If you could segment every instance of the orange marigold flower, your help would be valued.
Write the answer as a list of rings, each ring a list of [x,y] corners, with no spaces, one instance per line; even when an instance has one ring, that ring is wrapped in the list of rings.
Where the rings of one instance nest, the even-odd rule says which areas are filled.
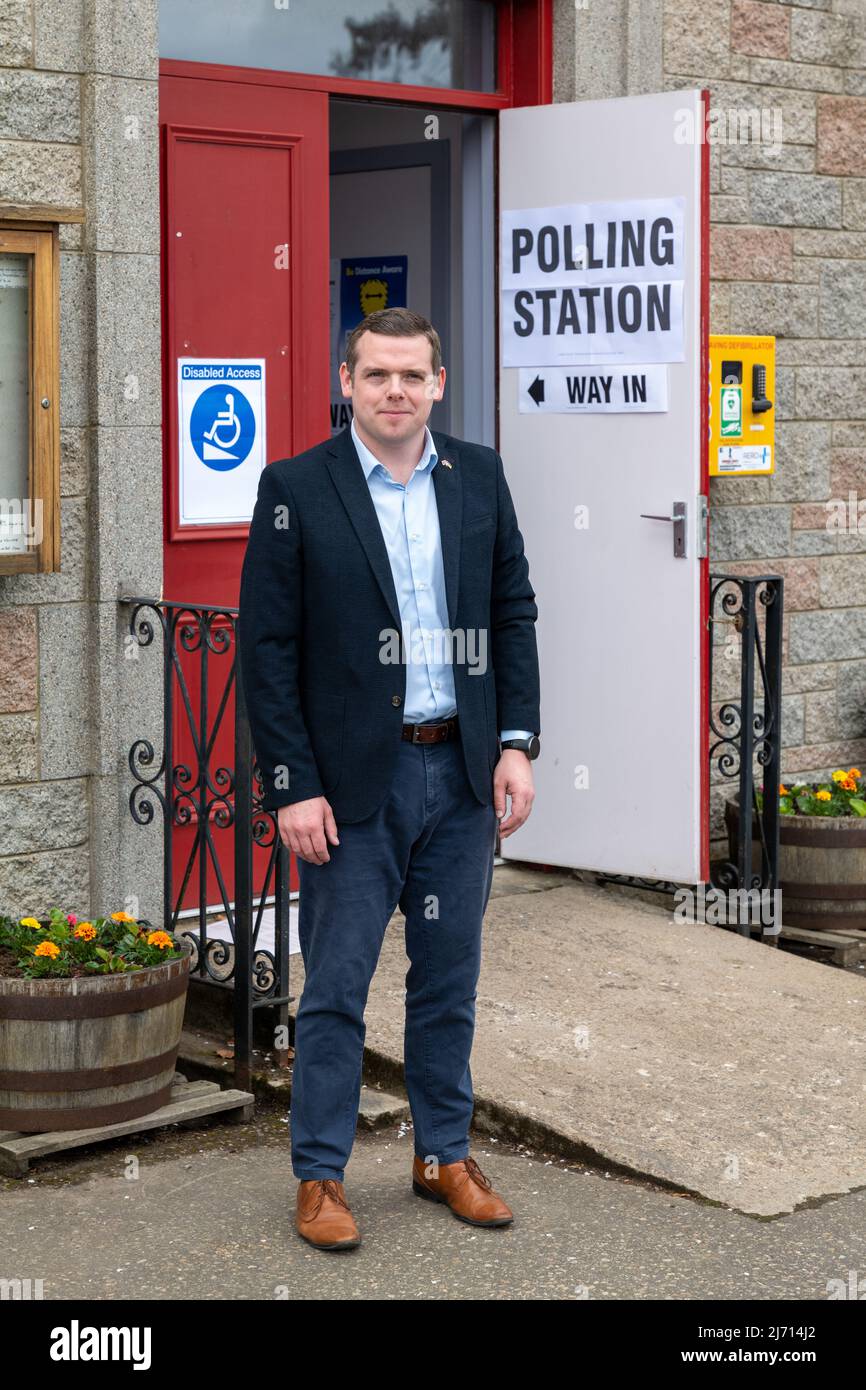
[[[91,922],[83,922],[78,925],[73,933],[74,938],[91,941],[97,936],[97,931]]]
[[[55,958],[60,955],[60,949],[54,942],[46,940],[40,943],[35,949],[34,955]]]
[[[839,783],[843,790],[850,791],[855,791],[857,788],[856,780],[850,777],[847,777]]]
[[[848,773],[849,777],[855,778],[859,779],[862,775],[859,769],[853,767],[850,768]]]
[[[41,923],[36,919],[32,917],[26,917],[21,919],[20,920],[20,925],[30,927],[36,929],[41,929]]]
[[[124,911],[119,911],[111,914],[111,919],[117,922],[126,922],[133,923],[137,920],[132,916]]]
[[[789,789],[787,789],[783,783],[779,783],[779,791],[781,795],[789,795]]]
[[[821,789],[816,792],[816,799],[824,801],[828,801],[832,799],[831,792],[825,789]]]
[[[147,937],[147,945],[156,946],[162,949],[171,947],[173,943],[170,936],[166,932],[159,930],[150,933]]]

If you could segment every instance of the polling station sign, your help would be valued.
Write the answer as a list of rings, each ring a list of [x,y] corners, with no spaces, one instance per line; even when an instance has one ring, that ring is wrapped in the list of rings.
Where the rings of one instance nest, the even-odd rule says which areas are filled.
[[[256,500],[260,474],[266,460],[265,359],[210,359],[178,358],[179,482],[179,525],[213,525],[250,522]]]
[[[684,224],[685,198],[674,197],[503,210],[501,220],[501,279],[502,363],[507,366],[683,362]]]

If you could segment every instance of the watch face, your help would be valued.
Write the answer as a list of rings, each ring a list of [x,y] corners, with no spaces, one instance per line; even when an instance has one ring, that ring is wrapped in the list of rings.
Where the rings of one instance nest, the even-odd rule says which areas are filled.
[[[533,735],[529,741],[528,756],[534,760],[539,756],[540,750],[540,741],[538,736]]]

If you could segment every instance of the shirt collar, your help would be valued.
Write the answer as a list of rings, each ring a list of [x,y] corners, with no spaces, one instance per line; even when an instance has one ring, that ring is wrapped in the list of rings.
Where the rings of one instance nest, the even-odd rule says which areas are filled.
[[[386,473],[389,473],[360,438],[355,428],[354,416],[351,423],[351,434],[366,478],[369,479],[370,474],[376,466],[383,468]],[[415,471],[419,472],[431,469],[438,461],[438,453],[429,427],[425,427],[425,451]]]

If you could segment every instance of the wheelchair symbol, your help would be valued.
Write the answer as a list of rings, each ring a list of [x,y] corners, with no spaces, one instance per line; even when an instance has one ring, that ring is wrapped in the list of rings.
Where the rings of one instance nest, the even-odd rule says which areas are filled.
[[[228,391],[225,396],[227,409],[218,413],[210,430],[204,432],[202,437],[210,441],[217,447],[224,450],[229,450],[233,448],[239,439],[241,431],[241,422],[234,410],[234,393]],[[222,425],[233,428],[233,432],[230,438],[226,439],[220,437],[219,430]]]
[[[226,384],[214,385],[201,392],[192,409],[189,426],[190,441],[201,462],[214,471],[229,471],[237,467],[248,457],[255,441],[257,432],[256,416],[249,399],[243,390],[229,389]]]

